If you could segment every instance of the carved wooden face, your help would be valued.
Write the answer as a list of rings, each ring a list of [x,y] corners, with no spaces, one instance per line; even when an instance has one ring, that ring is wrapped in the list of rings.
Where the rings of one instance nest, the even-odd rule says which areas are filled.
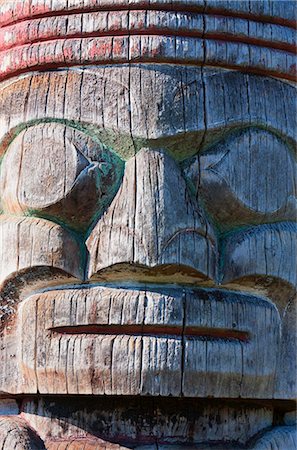
[[[271,79],[231,72],[164,66],[157,69],[143,66],[80,69],[33,74],[3,85],[0,96],[2,150],[3,156],[0,171],[0,186],[2,213],[0,217],[2,257],[0,271],[5,313],[20,301],[16,317],[5,337],[8,341],[15,332],[18,337],[17,349],[5,354],[7,366],[17,367],[15,384],[4,377],[1,390],[27,393],[157,395],[172,396],[272,398],[281,395],[291,399],[294,389],[294,369],[283,371],[294,364],[294,327],[292,295],[296,284],[296,274],[291,263],[296,253],[294,200],[295,192],[292,146],[294,135],[294,100],[290,85]],[[284,98],[276,99],[274,93],[281,86]],[[265,87],[265,97],[259,98]]]

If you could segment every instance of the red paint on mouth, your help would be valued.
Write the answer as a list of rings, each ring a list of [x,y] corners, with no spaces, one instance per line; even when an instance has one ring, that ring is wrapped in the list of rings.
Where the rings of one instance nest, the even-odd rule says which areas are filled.
[[[176,326],[157,325],[101,325],[91,324],[89,325],[79,325],[55,327],[48,329],[50,331],[61,334],[72,334],[109,335],[123,335],[140,336],[163,337],[181,337],[211,340],[230,340],[244,342],[248,342],[250,339],[250,335],[248,332],[239,330],[219,328],[197,327],[193,326],[184,328]]]

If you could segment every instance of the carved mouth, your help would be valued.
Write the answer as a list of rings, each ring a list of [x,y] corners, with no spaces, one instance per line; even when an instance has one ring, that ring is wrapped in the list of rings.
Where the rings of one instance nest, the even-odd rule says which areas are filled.
[[[254,342],[258,320],[255,314],[258,309],[271,309],[272,305],[262,298],[236,292],[221,291],[213,288],[204,289],[154,288],[148,290],[136,288],[112,288],[86,285],[70,289],[59,289],[48,290],[36,295],[39,304],[53,304],[53,314],[44,330],[57,335],[70,336],[74,335],[97,336],[125,336],[180,339],[187,340],[247,343]],[[241,314],[244,309],[245,315]]]
[[[255,393],[254,381],[263,380],[256,388],[257,397],[268,398],[271,392],[278,348],[280,318],[277,310],[267,299],[239,292],[205,288],[182,288],[178,286],[143,285],[120,287],[86,285],[75,288],[62,287],[36,293],[22,302],[20,309],[21,326],[24,332],[20,354],[24,379],[34,370],[36,378],[36,391],[44,393],[91,393],[95,395],[166,395],[192,397],[210,396],[219,397],[253,397]],[[34,333],[28,331],[28,323],[32,323]]]
[[[79,285],[70,287],[62,286],[48,289],[29,297],[25,303],[32,301],[37,302],[38,308],[53,308],[51,313],[45,321],[45,330],[55,333],[66,335],[82,334],[91,335],[123,335],[146,336],[170,336],[207,339],[226,339],[244,342],[250,341],[254,334],[256,321],[258,322],[257,311],[275,309],[271,303],[264,298],[245,293],[234,291],[220,290],[213,288],[185,288],[157,286],[147,287],[111,287],[96,285]]]
[[[148,325],[144,326],[140,325],[104,325],[88,324],[90,325],[66,326],[49,328],[49,331],[62,334],[69,334],[110,335],[122,335],[141,336],[164,337],[172,336],[175,337],[185,337],[188,339],[218,340],[216,339],[248,342],[250,338],[250,334],[245,331],[231,329],[208,327],[186,327],[183,329],[182,327],[164,326],[158,326]]]

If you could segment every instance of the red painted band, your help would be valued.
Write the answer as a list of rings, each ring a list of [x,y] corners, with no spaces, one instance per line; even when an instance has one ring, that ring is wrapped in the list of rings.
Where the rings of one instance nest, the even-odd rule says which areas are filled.
[[[107,1],[105,4],[103,1],[99,7],[98,2],[94,1],[94,6],[78,7],[59,8],[55,9],[47,7],[43,5],[36,5],[31,8],[31,0],[21,2],[14,2],[13,7],[9,10],[0,14],[0,27],[3,27],[21,22],[26,20],[50,17],[55,17],[67,14],[68,15],[107,11],[134,10],[157,10],[177,12],[195,12],[226,17],[251,20],[262,23],[268,23],[286,26],[296,30],[296,20],[269,14],[258,15],[251,13],[239,11],[235,9],[226,9],[209,6],[206,7],[198,5],[190,5],[181,1],[175,4],[159,1],[153,4],[146,1],[139,2],[135,1],[128,4],[124,0],[112,5]]]
[[[240,36],[229,33],[204,33],[203,30],[194,30],[167,28],[158,28],[154,26],[150,26],[146,28],[137,28],[129,29],[122,28],[107,30],[87,32],[84,33],[75,31],[65,34],[56,35],[54,30],[44,35],[37,35],[33,38],[26,36],[25,31],[30,22],[24,22],[26,28],[15,29],[11,32],[16,36],[15,43],[6,39],[5,34],[8,32],[0,29],[0,51],[3,51],[20,47],[27,44],[31,44],[45,42],[73,39],[127,36],[141,35],[142,36],[157,36],[176,37],[199,38],[210,40],[218,40],[224,42],[232,42],[258,46],[264,48],[270,48],[296,54],[296,45],[283,42],[268,41],[263,39],[255,38],[247,36]]]
[[[175,42],[173,37],[160,36],[138,36],[149,41],[132,40],[134,36],[124,36],[120,37],[114,37],[83,39],[68,39],[64,41],[51,41],[44,44],[40,43],[20,47],[0,53],[0,81],[26,72],[30,72],[35,70],[42,71],[58,68],[80,66],[131,63],[157,63],[202,66],[200,65],[221,67],[246,72],[264,75],[268,75],[293,81],[296,81],[296,67],[293,56],[278,50],[270,49],[274,54],[267,54],[268,59],[258,59],[259,54],[254,55],[255,64],[251,64],[248,55],[244,60],[240,51],[240,46],[233,49],[234,55],[240,54],[240,58],[237,62],[232,56],[225,60],[226,47],[222,47],[223,52],[218,50],[220,45],[225,46],[225,42],[194,39],[187,41],[187,38],[176,38],[180,41]],[[251,46],[250,51],[255,52],[258,48]],[[275,61],[274,66],[270,65],[274,56]],[[232,43],[233,47],[242,45]],[[203,46],[206,46],[206,55],[204,51]]]

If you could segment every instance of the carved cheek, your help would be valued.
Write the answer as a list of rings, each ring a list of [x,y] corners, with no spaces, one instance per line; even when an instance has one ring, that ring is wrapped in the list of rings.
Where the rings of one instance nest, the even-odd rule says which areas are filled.
[[[185,337],[183,391],[185,396],[206,396],[210,395],[231,397],[270,398],[274,388],[274,380],[280,337],[280,316],[274,305],[261,297],[229,291],[209,290],[206,295],[203,291],[199,296],[194,293],[187,303],[186,314],[186,328],[198,325],[215,330],[220,329],[224,331],[220,339],[194,339],[190,337]],[[230,329],[234,332],[233,338]]]
[[[204,289],[185,290],[169,289],[142,291],[93,287],[92,288],[48,291],[28,298],[21,307],[19,323],[23,334],[19,360],[23,376],[25,392],[58,393],[144,395],[185,395],[191,397],[204,397],[210,395],[221,397],[245,397],[268,398],[272,395],[279,340],[280,322],[278,312],[272,304],[263,298],[232,292]]]

